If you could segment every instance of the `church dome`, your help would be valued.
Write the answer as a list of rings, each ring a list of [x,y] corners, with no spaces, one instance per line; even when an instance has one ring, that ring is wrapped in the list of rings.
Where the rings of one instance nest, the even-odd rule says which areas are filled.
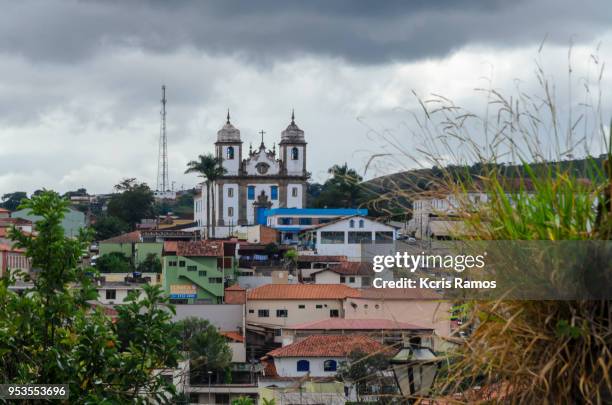
[[[304,135],[304,131],[299,128],[295,122],[294,114],[292,111],[291,122],[285,130],[281,134],[281,143],[305,143]]]
[[[236,128],[231,124],[229,110],[228,111],[226,124],[217,132],[218,137],[217,138],[217,142],[241,142],[240,134],[240,130]]]

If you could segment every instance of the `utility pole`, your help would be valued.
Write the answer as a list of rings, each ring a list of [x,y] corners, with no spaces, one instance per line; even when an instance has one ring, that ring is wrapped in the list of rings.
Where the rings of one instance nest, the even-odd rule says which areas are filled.
[[[166,97],[165,90],[166,92],[165,84],[161,86],[162,91],[161,108],[160,114],[161,116],[159,144],[158,161],[157,186],[156,190],[162,193],[168,191],[169,186],[168,173],[167,137],[166,134]]]

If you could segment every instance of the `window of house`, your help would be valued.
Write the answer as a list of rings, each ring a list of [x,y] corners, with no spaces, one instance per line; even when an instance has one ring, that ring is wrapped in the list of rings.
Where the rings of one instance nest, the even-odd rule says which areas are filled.
[[[184,267],[186,266],[186,262],[184,261],[179,261],[179,267]]]
[[[298,160],[299,158],[299,151],[297,147],[293,147],[291,151],[291,159],[294,160]]]
[[[249,309],[248,313],[249,312],[251,314],[255,313],[254,312],[254,310],[253,309]]]
[[[292,187],[292,197],[298,197],[298,188],[296,187]]]
[[[234,190],[233,188],[229,188],[228,187],[227,192],[228,197],[233,197],[234,195]]]
[[[280,318],[286,318],[288,315],[288,310],[286,309],[277,309],[276,312],[276,316]]]
[[[187,266],[187,271],[197,271],[197,266],[192,265],[188,265],[190,266]]]
[[[223,281],[221,277],[209,277],[209,283],[214,284],[221,284]]]
[[[364,225],[365,223],[363,219],[360,219],[359,222],[359,228],[364,228]]]
[[[305,305],[303,304],[301,304],[297,306],[299,307],[297,308],[301,309],[305,309]]]
[[[299,224],[302,225],[311,225],[312,223],[312,218],[299,218]]]
[[[269,310],[267,309],[262,309],[258,310],[258,317],[262,318],[266,318],[269,317]]]
[[[378,231],[376,232],[375,233],[375,239],[376,243],[383,244],[392,243],[393,241],[393,232],[391,231]]]
[[[337,370],[337,362],[334,360],[330,360],[325,360],[324,363],[324,371],[327,372],[333,372]]]
[[[352,218],[349,222],[349,226],[350,228],[354,228],[355,224],[355,222]]]
[[[116,290],[111,290],[107,289],[106,292],[106,299],[109,300],[115,300],[116,298]]]
[[[320,218],[319,220],[319,224],[323,224],[328,223],[332,220],[325,218]]]
[[[322,304],[318,304],[317,303],[316,308],[319,309],[323,308]]]
[[[348,232],[348,243],[351,244],[356,244],[371,243],[372,241],[372,236],[371,232],[370,232],[349,231],[351,232]]]
[[[308,360],[303,360],[303,359],[297,361],[297,371],[300,372],[306,372],[310,371],[310,364]]]
[[[354,283],[355,281],[355,277],[349,277],[349,281],[350,283]]]
[[[335,317],[339,317],[339,310],[337,309],[331,309],[330,312],[330,317],[334,318]]]
[[[177,265],[177,261],[173,260],[175,261],[169,261],[168,264],[170,267],[176,267]]]
[[[226,159],[231,160],[235,159],[234,158],[234,148],[231,146],[229,146],[226,151]]]
[[[278,337],[281,336],[282,336],[282,329],[275,329],[274,331],[274,335]]]
[[[200,277],[204,277],[208,274],[207,273],[206,271],[202,271],[202,270],[198,272],[198,276]]]
[[[344,283],[346,282],[346,278],[345,276],[341,276],[340,279],[340,283]]]
[[[248,200],[254,200],[255,198],[255,186],[248,186],[247,189],[247,196]]]
[[[288,217],[281,217],[283,218],[279,218],[279,224],[284,225],[291,225],[292,223],[292,218]]]
[[[344,242],[345,232],[341,231],[328,231],[326,232],[321,232],[321,244],[343,244]]]
[[[274,200],[278,200],[278,186],[271,186],[271,199]]]
[[[228,207],[228,217],[233,217],[234,215],[234,208],[232,207]]]
[[[370,277],[362,276],[361,285],[362,287],[366,287],[370,285],[371,279],[370,281]]]

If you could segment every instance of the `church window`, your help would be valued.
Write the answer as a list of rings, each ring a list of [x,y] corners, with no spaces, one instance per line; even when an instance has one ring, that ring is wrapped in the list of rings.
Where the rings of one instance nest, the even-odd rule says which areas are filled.
[[[292,197],[297,197],[298,195],[298,189],[297,187],[293,187],[292,190]]]
[[[271,199],[273,200],[277,200],[278,198],[278,186],[271,186]]]
[[[231,146],[229,146],[226,151],[226,158],[229,160],[233,160],[234,158],[234,148]]]
[[[350,228],[354,228],[355,224],[355,222],[352,218],[349,222],[349,226]]]
[[[364,220],[362,219],[360,220],[359,221],[359,228],[364,228]]]
[[[291,159],[294,160],[298,160],[299,156],[299,151],[297,147],[293,147],[291,150]]]
[[[248,200],[254,200],[255,198],[255,186],[248,186],[247,193]]]
[[[231,188],[226,189],[228,190],[227,194],[230,198],[234,196],[234,190],[235,189]]]
[[[234,208],[232,207],[228,207],[228,217],[233,217],[234,213]]]

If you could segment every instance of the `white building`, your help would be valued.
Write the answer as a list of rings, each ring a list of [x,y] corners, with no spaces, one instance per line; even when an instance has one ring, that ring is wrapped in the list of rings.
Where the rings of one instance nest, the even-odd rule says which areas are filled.
[[[314,246],[315,253],[319,255],[340,256],[346,256],[349,261],[361,261],[363,255],[367,253],[362,247],[375,244],[379,249],[389,245],[390,254],[393,249],[397,234],[395,227],[378,222],[360,215],[356,215],[338,219],[329,223],[306,230],[307,245]]]
[[[215,144],[216,156],[222,160],[222,165],[227,173],[212,185],[214,192],[215,217],[213,223],[216,227],[214,236],[221,237],[229,235],[237,225],[266,224],[264,210],[272,208],[301,208],[305,205],[307,181],[309,174],[306,169],[306,144],[303,131],[295,123],[294,114],[288,127],[282,132],[278,153],[275,146],[270,150],[265,146],[262,133],[262,141],[258,149],[253,150],[251,146],[248,152],[244,151],[240,131],[231,124],[229,111],[226,124],[218,132]],[[201,192],[194,200],[194,219],[201,231],[205,230],[207,221],[206,186],[201,184]]]

